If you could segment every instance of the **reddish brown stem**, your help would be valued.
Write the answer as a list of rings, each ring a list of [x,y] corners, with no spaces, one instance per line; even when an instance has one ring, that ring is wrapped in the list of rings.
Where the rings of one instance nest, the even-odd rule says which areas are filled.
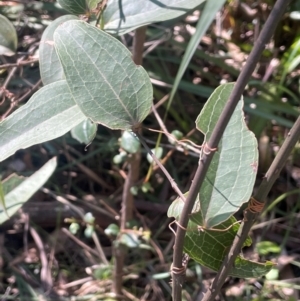
[[[129,164],[127,165],[128,171],[127,176],[125,180],[122,197],[122,201],[121,218],[120,228],[121,232],[126,229],[128,220],[129,222],[133,217],[134,202],[134,198],[130,190],[137,182],[139,177],[141,155],[139,150],[136,154],[131,154],[127,162]],[[114,259],[115,257],[114,273],[113,290],[116,295],[122,295],[122,283],[124,260],[126,255],[126,251],[122,247],[117,245],[113,247],[114,249]],[[143,51],[146,34],[146,27],[142,27],[135,30],[135,33],[133,43],[133,61],[138,65],[142,65],[143,55]]]

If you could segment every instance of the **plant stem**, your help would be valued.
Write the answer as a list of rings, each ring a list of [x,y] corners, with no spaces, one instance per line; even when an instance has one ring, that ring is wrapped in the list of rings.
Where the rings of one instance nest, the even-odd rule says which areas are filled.
[[[201,301],[213,301],[221,288],[233,265],[235,259],[240,252],[251,228],[259,213],[254,213],[248,210],[245,213],[244,221],[242,223],[230,249],[230,250],[224,260],[222,265],[211,286]],[[276,179],[277,179],[295,145],[300,138],[300,115],[289,133],[276,157],[272,163],[261,184],[254,198],[263,204],[267,196]]]
[[[140,168],[141,156],[140,150],[137,152],[131,155],[127,162],[128,164],[128,173],[124,185],[122,197],[122,203],[120,227],[120,231],[123,232],[127,227],[127,222],[133,218],[134,200],[133,196],[130,190],[133,185],[138,181]],[[113,290],[116,295],[122,295],[122,285],[123,271],[124,261],[126,254],[126,250],[117,244],[113,247],[114,259],[115,257],[114,273]],[[135,30],[134,38],[133,43],[133,60],[137,65],[141,65],[143,60],[143,52],[144,44],[146,36],[146,26],[144,26]]]
[[[160,168],[165,175],[169,181],[171,185],[174,190],[182,200],[184,203],[186,199],[185,197],[179,188],[177,184],[171,176],[166,169],[162,164],[151,150],[146,143],[144,139],[139,133],[135,133],[138,138],[147,151],[151,156],[156,163]]]
[[[145,44],[147,26],[143,26],[135,30],[135,34],[134,36],[133,43],[132,58],[136,65],[142,65],[143,60],[144,42]]]
[[[270,39],[281,17],[290,1],[284,0],[278,0],[275,4],[267,21],[250,54],[244,67],[239,76],[228,101],[221,115],[207,144],[210,149],[217,148],[218,144],[238,102],[252,74],[266,44]],[[187,226],[189,218],[191,212],[195,201],[203,182],[210,163],[215,152],[211,151],[203,154],[199,163],[195,176],[192,183],[179,220],[180,227],[177,228],[175,240],[172,273],[173,285],[172,289],[173,301],[178,301],[182,300],[182,294],[183,274],[176,272],[182,270],[182,264],[183,246],[185,234],[186,231],[184,230]]]

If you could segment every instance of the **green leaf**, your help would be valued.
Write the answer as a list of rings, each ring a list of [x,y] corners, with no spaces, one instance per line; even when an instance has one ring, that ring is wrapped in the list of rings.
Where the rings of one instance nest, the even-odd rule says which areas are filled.
[[[146,1],[118,0],[109,0],[107,6],[103,13],[104,29],[109,33],[121,35],[131,31],[139,27],[149,24],[173,19],[181,16],[191,11],[204,2],[206,0],[156,0]]]
[[[15,54],[17,47],[18,40],[16,31],[13,25],[5,16],[1,15],[0,16],[0,55],[5,55],[10,56]]]
[[[81,143],[83,143],[87,145],[91,143],[95,137],[97,132],[97,125],[88,119],[85,119],[85,120],[76,126],[71,130],[71,133],[72,137]]]
[[[199,193],[199,199],[198,206],[197,213],[193,212],[192,217],[198,215],[202,220],[201,225],[208,229],[213,227],[225,221],[237,211],[244,203],[248,201],[252,193],[257,171],[258,157],[257,141],[253,133],[249,131],[244,120],[243,107],[243,101],[241,98],[226,128],[220,143],[211,163],[205,179]],[[210,97],[197,119],[196,123],[198,130],[205,134],[205,141],[208,141],[233,88],[234,83],[230,83],[219,86]]]
[[[6,208],[4,193],[4,191],[1,179],[0,177],[0,203],[1,207],[0,208],[2,207],[2,209],[7,216],[9,218]]]
[[[65,15],[60,17],[55,20],[47,27],[43,33],[40,43],[39,50],[39,62],[41,78],[44,85],[45,85],[64,79],[64,75],[63,70],[55,49],[54,46],[53,34],[57,27],[63,23],[69,20],[78,20],[78,17],[71,15]]]
[[[44,297],[38,289],[39,288],[34,288],[27,282],[29,281],[25,279],[16,271],[17,272],[12,271],[14,279],[15,279],[16,287],[20,296],[19,300],[22,301],[33,300],[37,300]],[[22,270],[26,273],[30,273],[30,269],[26,267],[23,266],[24,270]]]
[[[239,226],[235,225],[229,228],[235,220],[232,216],[229,220],[217,226],[217,229],[227,229],[227,231],[205,230],[207,229],[198,230],[196,224],[192,222],[189,223],[189,228],[195,227],[193,228],[197,230],[190,230],[187,231],[184,243],[184,251],[195,261],[215,271],[219,270],[224,259],[228,251],[231,246]],[[265,263],[257,263],[243,258],[240,254],[235,261],[234,266],[229,274],[232,276],[242,278],[255,278],[266,274],[273,266],[273,264],[269,262]],[[245,245],[249,246],[249,238]]]
[[[132,60],[131,54],[123,44],[104,32],[82,21],[67,21],[57,28],[54,34],[55,47],[61,61],[69,88],[76,102],[84,114],[96,123],[102,124],[112,129],[125,129],[123,130],[135,129],[146,117],[150,111],[153,94],[152,87],[149,77],[145,70],[140,66],[136,66]]]
[[[226,255],[232,244],[239,227],[234,217],[230,217],[228,220],[220,224],[213,229],[206,229],[200,226],[198,222],[189,221],[184,242],[184,250],[189,256],[191,258],[200,264],[209,268],[215,271],[219,270]],[[263,263],[259,263],[244,259],[242,255],[239,255],[235,261],[234,265],[230,273],[231,276],[243,278],[254,278],[262,276],[269,272],[274,265],[273,263],[269,262]],[[168,213],[168,217],[175,217],[178,221],[178,219],[183,207],[183,203],[181,199],[176,199],[176,206],[170,207]],[[244,246],[250,246],[252,242],[250,236],[245,241]]]
[[[273,242],[269,241],[261,241],[256,244],[256,249],[259,254],[264,256],[270,254],[268,253],[280,254],[282,250],[281,249],[279,245]]]
[[[18,174],[13,173],[7,178],[3,181],[3,189],[4,195],[6,195],[14,189],[19,185],[25,180],[25,178],[21,176],[16,175]]]
[[[185,51],[178,71],[171,91],[170,97],[168,101],[168,108],[172,102],[181,80],[183,75],[185,72],[201,40],[209,27],[213,21],[217,13],[222,7],[226,0],[207,0],[198,22],[196,28],[196,30],[191,39]]]
[[[127,232],[129,233],[121,233],[121,234],[118,241],[124,245],[125,245],[129,248],[136,248],[140,246],[142,242],[140,238],[140,235],[133,231]]]
[[[283,71],[280,80],[280,84],[284,86],[284,83],[288,74],[289,73],[293,71],[299,64],[300,56],[300,40],[297,36],[293,44],[285,52],[281,61],[281,66],[283,66]]]
[[[281,116],[282,112],[286,112],[286,114],[298,117],[299,115],[299,110],[298,110],[287,103],[278,103],[274,101],[267,101],[261,97],[256,99],[256,98],[245,97],[244,99],[246,105],[244,111],[252,115],[261,117],[268,120],[275,120],[277,124],[287,127],[291,128],[293,126],[293,122]],[[196,85],[192,83],[182,80],[179,85],[179,89],[186,91],[202,97],[208,97],[213,91],[213,89],[203,85],[198,84]],[[259,87],[261,90],[263,82],[261,83]],[[278,112],[278,115],[272,112]],[[283,92],[288,93],[288,90]],[[168,83],[172,83],[172,79],[171,81]],[[279,87],[277,83],[276,87]],[[266,86],[266,83],[263,84]],[[276,98],[276,95],[273,97]],[[262,113],[262,109],[264,110]]]
[[[29,177],[24,179],[19,185],[15,187],[9,192],[5,196],[6,207],[8,214],[10,217],[20,208],[21,208],[24,203],[29,200],[34,193],[42,186],[43,186],[55,170],[57,164],[56,162],[56,158],[52,158],[54,159],[49,160],[45,165],[32,175]],[[0,224],[4,223],[8,218],[4,210],[0,207]]]
[[[113,275],[113,265],[110,265],[100,264],[98,265],[93,270],[93,277],[98,280],[108,280],[112,279]],[[117,300],[115,298],[105,297],[104,301],[113,301]]]
[[[96,9],[98,4],[99,3],[103,1],[104,0],[86,0],[87,4],[87,6],[88,6],[90,10]]]
[[[58,0],[58,2],[61,6],[63,8],[69,12],[75,15],[87,14],[91,11],[90,10],[95,8],[98,2],[102,1],[101,0],[95,1],[97,0]]]
[[[59,137],[61,136],[86,119],[74,101],[68,89],[66,81],[58,81],[44,87],[35,93],[28,102],[13,113],[0,123],[0,162],[12,155],[18,150]]]
[[[266,279],[269,280],[278,280],[279,278],[279,269],[277,268],[273,268],[269,271],[270,272],[266,274]]]
[[[127,131],[124,131],[121,138],[121,142],[120,145],[122,149],[129,153],[133,153],[131,154],[138,152],[140,148],[140,142],[136,136],[131,132]]]

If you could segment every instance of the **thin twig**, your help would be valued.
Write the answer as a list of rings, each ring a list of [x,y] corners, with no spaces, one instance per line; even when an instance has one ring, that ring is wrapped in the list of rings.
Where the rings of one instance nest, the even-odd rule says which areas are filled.
[[[39,61],[38,57],[37,59],[34,59],[26,61],[20,61],[20,60],[16,63],[11,63],[0,65],[0,69],[2,69],[14,67],[18,67],[27,65],[35,63]]]
[[[154,105],[152,105],[152,110],[158,122],[160,127],[164,134],[175,142],[183,147],[183,149],[188,149],[199,155],[200,155],[201,151],[197,148],[202,148],[202,146],[197,146],[193,142],[188,140],[189,139],[182,139],[179,141],[177,140],[175,136],[170,133],[169,132],[164,124],[162,119],[160,117]],[[192,146],[187,143],[184,143],[184,141],[188,141],[191,144],[195,145],[195,146]],[[151,130],[151,129],[149,130],[154,131],[156,130]]]
[[[241,96],[258,62],[266,44],[270,39],[281,17],[290,1],[284,0],[278,0],[275,4],[273,9],[254,47],[249,56],[245,66],[239,76],[228,101],[218,121],[208,142],[208,146],[212,149],[217,147],[227,125]],[[195,201],[203,182],[214,154],[214,152],[207,152],[209,153],[204,153],[199,163],[194,179],[192,183],[178,223],[183,227],[178,227],[177,230],[175,240],[173,262],[173,269],[172,273],[173,285],[172,289],[173,301],[178,301],[182,300],[182,293],[183,275],[175,273],[182,268],[182,260],[184,239],[186,231],[183,229],[187,227],[190,214],[194,205]]]
[[[100,243],[97,235],[95,231],[93,231],[92,236],[94,242],[99,254],[99,256],[102,261],[105,265],[109,266],[109,263],[105,255],[102,247]]]
[[[142,65],[143,59],[143,55],[144,45],[146,38],[146,34],[147,26],[143,26],[135,30],[134,38],[133,41],[132,58],[136,65]]]
[[[45,290],[47,291],[52,288],[53,283],[51,275],[51,272],[48,265],[48,261],[43,242],[42,241],[39,235],[35,229],[31,225],[29,228],[31,235],[34,240],[37,247],[38,248],[41,262],[41,271],[40,273],[41,281]]]
[[[76,206],[69,202],[68,200],[61,196],[59,196],[49,190],[50,189],[45,188],[40,189],[45,193],[50,195],[56,199],[58,201],[71,207],[74,211],[78,213],[79,217],[80,215],[83,221],[84,219],[84,214],[82,209],[80,209]],[[92,237],[96,246],[98,253],[97,252],[93,253],[100,258],[103,262],[103,263],[109,265],[108,261],[105,256],[104,252],[96,234],[94,232]],[[63,228],[63,232],[65,233],[80,245],[85,248],[87,248],[87,247],[84,243],[79,240],[66,229]],[[90,247],[89,251],[90,253],[92,249]]]
[[[1,99],[3,95],[6,90],[7,87],[12,78],[16,72],[18,68],[17,66],[15,67],[13,67],[10,71],[5,81],[1,87],[0,93],[0,97]],[[18,61],[18,63],[24,60],[26,56],[22,56]]]
[[[19,99],[12,101],[11,102],[9,109],[1,116],[0,120],[1,120],[5,119],[8,115],[13,109],[15,107],[21,102],[33,93],[38,87],[41,83],[42,82],[41,79],[37,81],[37,83],[32,86],[27,92],[22,95]]]
[[[95,250],[90,247],[75,236],[67,229],[65,228],[61,228],[61,231],[65,234],[76,243],[81,247],[84,249],[85,249],[90,253],[96,256],[97,257],[99,257],[99,253]]]
[[[109,0],[103,0],[99,2],[96,8],[96,11],[98,11],[97,15],[96,26],[100,25],[99,24],[99,22],[101,22],[100,27],[102,30],[103,28],[103,23],[105,22],[102,22],[102,16],[107,4],[107,1]]]
[[[151,156],[155,162],[159,167],[165,175],[169,181],[171,185],[174,190],[183,201],[185,202],[186,198],[185,197],[179,188],[177,184],[168,172],[148,146],[145,142],[143,138],[139,133],[135,133],[138,138],[147,151]]]
[[[75,165],[84,173],[90,178],[97,183],[103,188],[110,190],[111,189],[110,185],[109,185],[93,171],[85,165],[81,163],[80,163],[73,157],[69,154],[68,150],[69,150],[75,153],[74,149],[71,147],[66,145],[66,150],[63,151],[69,162],[74,162]]]

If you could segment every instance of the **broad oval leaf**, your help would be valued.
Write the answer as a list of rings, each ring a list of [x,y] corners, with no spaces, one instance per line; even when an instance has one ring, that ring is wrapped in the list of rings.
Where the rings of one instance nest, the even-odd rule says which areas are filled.
[[[54,47],[53,35],[55,30],[59,26],[64,22],[71,20],[78,20],[78,17],[71,15],[65,15],[60,17],[55,20],[47,27],[43,33],[40,43],[39,50],[39,62],[41,78],[44,85],[46,85],[63,79],[64,75],[62,67]]]
[[[206,0],[161,0],[157,1],[151,0],[136,1],[128,0],[109,0],[107,6],[103,13],[104,29],[109,33],[122,35],[139,27],[152,23],[164,21],[182,16],[183,15],[194,9]]]
[[[23,178],[21,182],[19,178],[16,179],[18,184],[12,188],[10,186],[9,192],[5,196],[5,203],[8,216],[6,214],[4,210],[0,207],[0,225],[12,216],[17,210],[21,208],[24,203],[29,200],[32,195],[42,186],[43,186],[55,170],[57,163],[56,158],[52,158],[54,159],[49,160],[45,165],[32,175],[27,178]],[[12,182],[12,177],[9,181],[7,182]],[[12,183],[7,183],[8,185],[12,185]],[[6,185],[4,180],[3,186]]]
[[[1,15],[0,16],[0,55],[5,55],[9,56],[14,55],[17,48],[17,44],[18,40],[16,31],[13,25],[5,16]]]
[[[90,10],[95,8],[97,4],[97,2],[99,2],[102,0],[95,1],[97,0],[58,0],[58,2],[61,6],[63,8],[69,12],[76,15],[87,14],[88,14]]]
[[[57,28],[54,34],[55,47],[63,67],[67,82],[70,90],[76,102],[84,114],[96,123],[102,124],[112,129],[121,129],[125,130],[134,129],[144,120],[150,111],[153,96],[152,86],[148,75],[144,69],[140,66],[136,66],[131,58],[131,54],[124,45],[111,36],[100,30],[82,21],[67,21]]]
[[[215,271],[219,270],[226,255],[233,242],[234,239],[239,228],[239,225],[234,217],[230,217],[228,220],[220,224],[213,229],[206,229],[198,226],[201,222],[201,218],[195,222],[193,221],[189,221],[184,241],[184,250],[189,256],[191,258],[200,264]],[[268,273],[274,265],[272,262],[261,263],[248,260],[239,255],[235,261],[234,265],[229,274],[234,277],[245,278],[256,278],[264,275]],[[169,208],[168,213],[168,217],[174,217],[178,220],[184,204],[181,199],[177,198],[174,202],[174,205]],[[250,246],[252,243],[251,238],[248,236],[243,246]]]
[[[237,211],[244,203],[248,201],[252,193],[257,171],[258,159],[258,154],[257,141],[253,133],[247,127],[244,119],[243,108],[243,101],[241,98],[226,128],[220,143],[211,163],[205,179],[199,193],[199,204],[200,211],[193,213],[191,218],[196,215],[200,215],[203,221],[202,226],[208,229],[213,227],[225,221]],[[215,90],[205,105],[197,119],[196,123],[198,130],[205,134],[205,140],[207,142],[233,89],[234,83],[229,83],[220,86]]]
[[[86,119],[85,115],[83,114],[74,101],[69,91],[66,81],[58,81],[44,87],[35,93],[28,102],[13,113],[0,123],[0,162],[12,155],[18,150],[59,137],[66,133],[79,123]]]
[[[76,126],[71,130],[71,134],[73,138],[77,140],[78,142],[83,143],[87,145],[91,143],[95,137],[97,132],[97,125],[90,120],[89,119],[85,119],[85,120]]]

